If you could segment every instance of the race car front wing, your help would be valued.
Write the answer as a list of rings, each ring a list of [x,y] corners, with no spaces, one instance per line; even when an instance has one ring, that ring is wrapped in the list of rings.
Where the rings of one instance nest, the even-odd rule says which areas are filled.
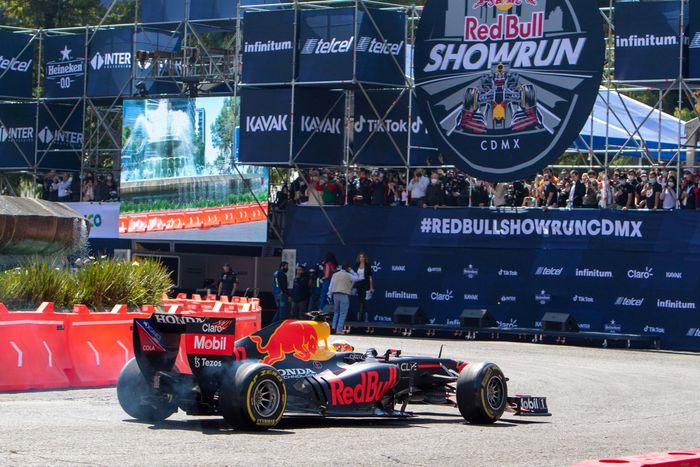
[[[515,415],[524,416],[552,416],[548,409],[546,397],[542,397],[525,395],[517,395],[513,397],[507,397],[507,404],[508,402],[507,410]]]

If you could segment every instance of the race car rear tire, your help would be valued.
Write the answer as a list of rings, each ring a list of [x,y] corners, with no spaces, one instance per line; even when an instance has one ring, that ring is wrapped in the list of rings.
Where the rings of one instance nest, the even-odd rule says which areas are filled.
[[[223,378],[219,393],[219,401],[220,411],[227,423],[237,430],[250,431],[260,431],[275,427],[282,417],[286,407],[286,388],[283,377],[272,366],[256,363],[248,363],[237,366]]]
[[[502,415],[506,407],[507,399],[507,385],[505,376],[498,366],[489,362],[469,365],[462,370],[457,381],[456,394],[458,407],[461,414],[468,422],[475,424],[488,424],[496,422]]]
[[[164,398],[163,399],[151,398],[148,402],[144,401],[145,397],[153,396],[153,392],[151,389],[147,380],[141,371],[135,359],[133,357],[125,366],[120,373],[117,384],[117,394],[118,400],[123,410],[130,416],[138,420],[152,422],[156,422],[164,420],[177,411],[177,405]]]

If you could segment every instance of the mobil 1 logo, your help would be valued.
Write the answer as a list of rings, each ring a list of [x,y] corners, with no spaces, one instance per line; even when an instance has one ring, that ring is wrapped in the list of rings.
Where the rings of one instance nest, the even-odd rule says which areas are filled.
[[[509,181],[530,175],[553,161],[575,140],[592,110],[601,80],[604,60],[604,44],[601,18],[595,0],[430,0],[426,4],[417,32],[415,51],[415,76],[417,97],[423,119],[433,139],[448,160],[472,175],[490,181]]]

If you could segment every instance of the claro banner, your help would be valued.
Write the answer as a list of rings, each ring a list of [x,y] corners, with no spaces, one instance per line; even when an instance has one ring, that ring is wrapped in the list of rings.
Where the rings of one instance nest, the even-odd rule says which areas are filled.
[[[578,135],[593,107],[602,76],[604,53],[602,20],[595,0],[432,0],[426,4],[417,32],[414,63],[418,103],[429,132],[446,159],[473,176],[490,181],[509,181],[530,175],[558,158]]]
[[[90,229],[89,238],[112,239],[118,239],[118,233],[119,215],[120,203],[95,203],[81,202],[79,203],[69,203],[68,206],[80,213],[90,222]]]
[[[371,323],[392,322],[392,312],[399,306],[417,306],[423,308],[432,324],[459,325],[459,317],[464,309],[488,309],[502,328],[539,327],[543,314],[547,311],[572,313],[584,331],[642,334],[660,336],[663,348],[700,349],[700,300],[697,294],[700,278],[695,272],[700,265],[700,232],[694,212],[627,212],[596,210],[499,212],[487,209],[440,209],[361,207],[350,206],[326,211],[347,245],[341,245],[320,208],[291,206],[286,223],[285,247],[296,249],[298,263],[316,264],[329,252],[333,252],[340,262],[353,262],[359,251],[367,252],[373,272],[374,296],[367,304]],[[357,229],[357,219],[374,228]],[[350,310],[358,310],[353,298]]]
[[[32,64],[33,62],[33,47],[31,42],[31,36],[24,34],[20,34],[0,31],[0,96],[5,97],[31,97],[34,82],[32,78],[33,74]]]
[[[619,80],[676,80],[681,72],[679,65],[680,51],[680,21],[681,1],[631,2],[615,1],[615,78]],[[667,83],[647,83],[653,87],[666,87]],[[687,75],[687,63],[684,58],[683,67],[683,76]],[[683,56],[687,58],[687,37],[685,43]],[[687,6],[685,15],[687,26],[688,11]]]

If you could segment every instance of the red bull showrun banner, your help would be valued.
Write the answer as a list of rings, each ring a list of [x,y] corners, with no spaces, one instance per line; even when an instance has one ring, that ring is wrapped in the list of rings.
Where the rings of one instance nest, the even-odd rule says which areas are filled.
[[[491,181],[509,181],[533,174],[560,156],[578,135],[593,107],[602,76],[604,53],[602,20],[594,0],[431,0],[426,5],[417,31],[414,62],[417,97],[422,116],[433,139],[447,160],[474,176]]]

